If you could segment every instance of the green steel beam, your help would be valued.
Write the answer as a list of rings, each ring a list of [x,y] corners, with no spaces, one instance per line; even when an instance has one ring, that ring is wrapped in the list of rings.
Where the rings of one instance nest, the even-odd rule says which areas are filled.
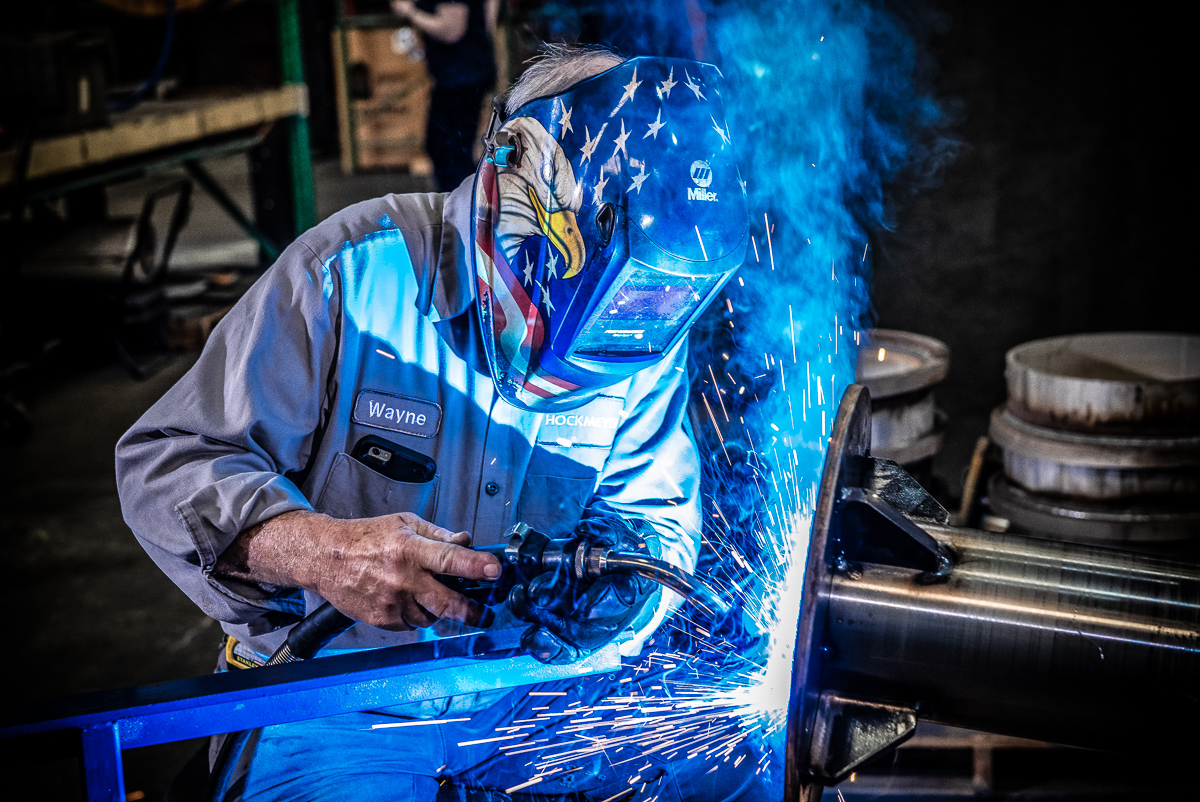
[[[288,117],[285,123],[287,132],[295,227],[297,236],[316,224],[317,219],[307,115]],[[283,84],[305,84],[299,19],[298,0],[278,0],[277,5],[280,30],[280,55]]]
[[[254,221],[249,218],[200,163],[194,160],[183,161],[185,169],[193,179],[244,232],[256,241],[269,261],[273,262],[278,258],[280,251],[278,245],[271,240]]]

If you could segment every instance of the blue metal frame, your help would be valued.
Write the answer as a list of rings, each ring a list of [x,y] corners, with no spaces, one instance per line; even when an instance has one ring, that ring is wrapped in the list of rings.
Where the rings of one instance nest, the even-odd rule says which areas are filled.
[[[5,714],[0,729],[0,740],[66,731],[80,733],[89,802],[125,802],[121,750],[456,695],[523,686],[619,670],[621,658],[614,643],[579,663],[563,666],[544,665],[518,651],[520,630],[508,630],[332,656],[294,664],[228,672],[152,685],[62,698]]]

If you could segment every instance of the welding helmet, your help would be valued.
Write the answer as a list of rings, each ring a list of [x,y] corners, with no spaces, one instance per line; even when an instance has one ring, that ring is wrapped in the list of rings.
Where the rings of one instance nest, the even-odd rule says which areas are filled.
[[[578,408],[605,388],[661,360],[676,345],[744,259],[748,241],[748,210],[721,101],[721,73],[714,66],[681,59],[634,58],[554,95],[531,100],[506,117],[497,108],[485,139],[486,152],[474,178],[474,260],[477,283],[477,304],[487,359],[500,396],[520,409],[539,412]]]

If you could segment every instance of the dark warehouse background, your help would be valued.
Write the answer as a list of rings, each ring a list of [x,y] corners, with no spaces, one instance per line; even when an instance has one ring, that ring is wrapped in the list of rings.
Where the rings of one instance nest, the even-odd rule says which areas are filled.
[[[1019,342],[1067,333],[1126,330],[1200,332],[1194,247],[1197,137],[1189,114],[1196,96],[1192,37],[1184,21],[1151,4],[931,0],[918,6],[896,0],[885,3],[914,24],[927,49],[928,77],[947,106],[958,155],[918,189],[903,183],[892,188],[892,226],[872,236],[875,325],[932,335],[951,348],[951,372],[936,394],[949,419],[946,444],[934,465],[940,483],[954,492],[992,409],[1004,400],[1004,353]],[[13,412],[0,447],[0,541],[5,569],[4,608],[8,613],[6,693],[25,700],[202,674],[212,668],[219,631],[157,570],[120,520],[111,459],[117,437],[190,365],[195,353],[176,353],[148,380],[136,381],[75,331],[65,345],[12,371],[0,364],[0,394]],[[280,82],[276,9],[270,0],[213,1],[199,11],[181,13],[168,73],[184,87],[271,87]],[[163,19],[122,16],[96,2],[13,2],[0,13],[2,36],[19,36],[35,30],[106,28],[112,32],[116,84],[131,87],[152,70],[162,37]],[[336,18],[332,0],[299,0],[320,216],[358,198],[335,188],[339,143],[330,35]],[[537,32],[563,34],[564,19],[580,26],[581,38],[633,49],[621,29],[652,33],[665,22],[644,16],[638,3],[513,2],[514,11],[558,6],[562,14]],[[178,745],[128,755],[129,787],[156,799],[194,746]],[[426,179],[399,172],[362,176],[352,191],[427,191]],[[287,232],[290,220],[258,207],[265,228]],[[23,303],[5,279],[0,304],[11,308]],[[516,53],[533,33],[518,31]],[[37,786],[20,798],[47,798]]]

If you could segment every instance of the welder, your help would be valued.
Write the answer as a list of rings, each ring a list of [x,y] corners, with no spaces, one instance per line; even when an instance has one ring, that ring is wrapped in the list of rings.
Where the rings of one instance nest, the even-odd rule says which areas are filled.
[[[651,554],[690,572],[696,562],[699,527],[697,450],[683,426],[688,398],[686,332],[744,259],[749,239],[746,203],[721,102],[721,76],[713,66],[678,59],[623,58],[604,49],[550,47],[496,107],[476,174],[449,194],[390,195],[349,207],[298,238],[223,320],[191,370],[122,437],[117,448],[117,472],[124,517],[151,557],[227,634],[218,662],[221,670],[253,670],[280,646],[292,624],[327,601],[358,623],[328,645],[327,654],[458,634],[480,626],[526,626],[521,645],[543,662],[570,663],[615,640],[628,658],[640,652],[680,599],[633,575],[606,577],[580,591],[554,571],[513,592],[505,606],[489,610],[450,589],[436,574],[486,581],[498,575],[497,558],[471,547],[495,545],[518,520],[546,534]],[[241,762],[245,770],[227,798],[434,800],[441,785],[479,793],[518,786],[531,775],[524,759],[502,756],[494,729],[531,714],[536,698],[519,689],[265,728],[254,735]],[[665,799],[733,799],[749,775],[692,762],[686,772],[654,757]],[[629,788],[628,778],[599,758],[533,791],[598,800]],[[583,704],[600,700],[621,682],[615,674],[576,690]],[[381,719],[433,725],[370,730]]]

